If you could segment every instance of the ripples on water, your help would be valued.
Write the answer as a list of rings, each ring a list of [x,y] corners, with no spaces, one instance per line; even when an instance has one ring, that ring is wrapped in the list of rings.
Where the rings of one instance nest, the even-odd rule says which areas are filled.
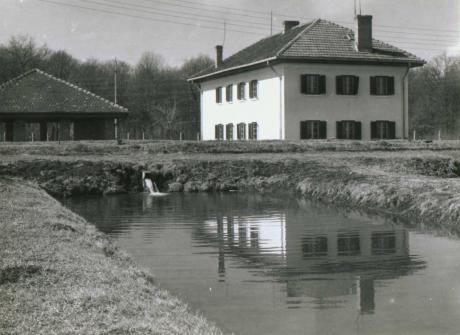
[[[410,231],[386,219],[371,218],[353,213],[346,213],[331,208],[292,198],[233,193],[229,194],[173,194],[159,199],[140,194],[68,199],[65,204],[83,216],[117,241],[120,246],[130,252],[139,264],[150,268],[164,286],[197,308],[226,331],[242,334],[459,334],[460,324],[460,284],[456,284],[460,273],[460,263],[457,259],[460,249],[459,241]]]

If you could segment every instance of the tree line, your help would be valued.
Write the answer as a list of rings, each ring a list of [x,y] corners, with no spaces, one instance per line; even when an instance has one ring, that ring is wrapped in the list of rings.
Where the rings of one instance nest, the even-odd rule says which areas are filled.
[[[181,67],[169,67],[161,56],[152,52],[143,53],[136,65],[131,65],[123,61],[101,61],[94,59],[80,61],[65,51],[61,50],[55,51],[50,49],[45,45],[40,46],[29,36],[14,36],[7,43],[0,45],[0,84],[34,68],[38,68],[52,75],[77,85],[111,101],[115,101],[115,71],[117,79],[117,103],[129,109],[130,113],[126,123],[126,132],[130,132],[130,138],[165,139],[196,139],[200,128],[200,95],[198,89],[186,80],[189,76],[211,66],[214,61],[207,56],[202,55],[186,60]]]
[[[460,58],[441,55],[431,60],[423,67],[412,70],[409,75],[409,103],[411,135],[415,129],[416,138],[437,139],[440,135],[442,139],[460,139]]]
[[[200,96],[197,87],[188,83],[186,78],[213,65],[213,60],[204,54],[188,59],[179,67],[169,67],[160,55],[150,52],[143,53],[136,65],[131,65],[122,61],[101,61],[94,59],[80,61],[65,51],[61,50],[55,51],[44,45],[39,46],[30,36],[16,36],[0,46],[0,82],[4,82],[34,68],[39,68],[57,77],[75,84],[109,100],[114,101],[115,82],[114,75],[117,71],[117,103],[129,109],[130,113],[126,126],[131,138],[177,139],[181,136],[185,139],[196,139],[200,128]],[[409,74],[409,120],[411,136],[415,130],[417,138],[433,139],[439,136],[446,139],[460,138],[460,58],[441,55],[431,60],[423,67],[411,70]]]

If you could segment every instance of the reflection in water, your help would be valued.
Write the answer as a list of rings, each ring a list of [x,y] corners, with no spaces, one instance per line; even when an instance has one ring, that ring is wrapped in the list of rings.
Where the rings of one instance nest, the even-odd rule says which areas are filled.
[[[431,270],[446,261],[445,256],[456,252],[425,253],[426,246],[437,241],[430,237],[425,237],[430,243],[418,243],[417,253],[425,252],[423,257],[416,255],[409,242],[421,240],[419,236],[385,219],[377,219],[339,211],[297,199],[238,194],[194,195],[176,194],[161,199],[140,195],[124,195],[100,198],[68,199],[67,205],[96,224],[100,230],[112,236],[144,266],[150,266],[164,285],[202,311],[227,331],[242,334],[353,334],[362,333],[373,334],[372,330],[378,328],[381,334],[432,333],[438,323],[431,318],[432,310],[424,301],[436,301],[423,297],[427,293],[439,296],[436,308],[444,308],[443,302],[453,295],[424,285],[440,281],[439,272]],[[446,333],[459,327],[454,307],[444,309],[447,316],[442,323]],[[427,267],[427,257],[435,257],[433,262]],[[443,240],[437,246],[441,249],[447,243]],[[455,299],[449,303],[457,307]]]
[[[363,314],[373,313],[375,308],[375,289],[374,284],[376,280],[391,279],[412,274],[416,270],[425,268],[425,262],[410,258],[407,231],[403,228],[385,223],[371,224],[362,220],[351,220],[345,217],[330,217],[326,220],[313,222],[306,216],[304,211],[291,211],[263,216],[238,216],[229,209],[228,213],[219,213],[215,218],[207,220],[202,224],[195,227],[195,236],[207,241],[217,243],[219,247],[219,273],[223,279],[225,272],[225,260],[224,251],[252,261],[250,264],[272,270],[267,273],[277,281],[286,282],[288,298],[307,296],[313,298],[318,308],[336,308],[341,304],[336,301],[332,304],[328,304],[329,298],[351,295],[355,295],[359,312]]]

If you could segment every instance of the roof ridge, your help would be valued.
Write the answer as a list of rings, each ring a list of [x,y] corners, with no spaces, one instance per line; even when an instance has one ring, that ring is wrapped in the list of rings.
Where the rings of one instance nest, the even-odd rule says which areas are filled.
[[[86,89],[80,87],[67,81],[52,75],[39,69],[34,69],[38,72],[52,79],[60,82],[68,86],[79,90],[86,94],[93,96],[98,99],[113,106],[126,111],[128,109],[115,103],[92,92]]]
[[[114,107],[121,109],[128,112],[128,109],[124,107],[114,103],[109,100],[102,97],[90,91],[76,85],[65,80],[54,76],[38,68],[34,68],[18,76],[11,79],[0,85],[0,91],[11,85],[13,82],[17,82],[30,75],[34,73],[38,73],[48,77],[54,80],[64,84],[70,87],[78,90],[84,93],[92,96],[104,102],[109,104]]]
[[[0,85],[0,91],[12,84],[12,83],[22,79],[27,76],[35,72],[41,71],[37,68],[33,68],[33,69],[27,71],[18,76],[15,77],[1,84]]]
[[[297,35],[282,47],[275,55],[275,57],[278,57],[285,51],[302,36],[305,32],[322,20],[318,18],[311,22],[306,24],[307,26]]]

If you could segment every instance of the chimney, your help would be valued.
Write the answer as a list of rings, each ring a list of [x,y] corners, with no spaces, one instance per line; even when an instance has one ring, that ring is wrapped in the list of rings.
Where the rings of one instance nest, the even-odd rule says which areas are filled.
[[[365,51],[372,52],[372,15],[357,15],[356,20],[357,24],[355,40],[357,49],[359,51]]]
[[[284,26],[284,30],[283,33],[285,33],[291,29],[299,25],[301,23],[298,21],[290,21],[288,20],[283,22]]]
[[[218,68],[222,65],[223,59],[223,47],[222,45],[218,45],[214,48],[216,48],[216,54],[215,67]]]

